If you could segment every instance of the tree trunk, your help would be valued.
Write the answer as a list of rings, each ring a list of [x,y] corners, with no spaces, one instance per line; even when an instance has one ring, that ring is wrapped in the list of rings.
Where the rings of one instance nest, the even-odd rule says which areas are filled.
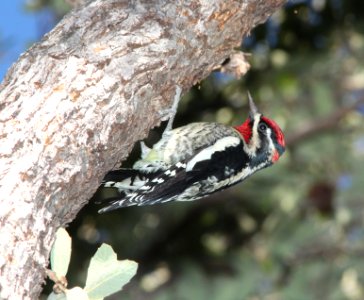
[[[135,142],[145,137],[150,129],[168,116],[167,112],[178,87],[185,91],[204,78],[234,52],[234,48],[239,47],[242,39],[255,25],[264,22],[285,0],[254,1],[250,0],[131,1],[121,0],[96,0],[72,11],[39,43],[34,45],[12,66],[0,87],[0,192],[1,202],[0,225],[0,298],[13,299],[37,299],[41,291],[50,250],[56,230],[73,220],[79,210],[95,192],[104,174],[127,156]]]

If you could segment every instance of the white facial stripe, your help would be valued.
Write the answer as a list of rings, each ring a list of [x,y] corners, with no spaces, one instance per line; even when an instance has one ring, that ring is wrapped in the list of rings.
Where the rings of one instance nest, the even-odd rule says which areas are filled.
[[[254,120],[253,124],[251,140],[250,140],[249,144],[244,143],[244,149],[247,154],[251,157],[254,157],[256,154],[256,149],[260,147],[260,140],[258,132],[258,127],[261,117],[261,113],[260,115],[259,113],[254,116]]]
[[[258,132],[258,125],[260,121],[261,115],[262,114],[258,114],[254,116],[254,121],[252,131],[252,136],[249,147],[252,149],[256,149],[260,147],[260,140]]]
[[[272,130],[269,128],[267,128],[267,134],[269,143],[270,155],[270,159],[271,161],[275,152],[275,148],[272,137]]]
[[[267,128],[267,134],[269,142],[269,147],[270,149],[274,149],[274,146],[273,141],[271,137],[272,131],[270,128]]]
[[[240,143],[240,139],[237,137],[225,137],[218,140],[211,146],[203,150],[193,157],[188,163],[186,169],[186,171],[191,171],[195,165],[198,162],[211,159],[211,156],[216,152],[223,151],[227,148],[236,146]]]

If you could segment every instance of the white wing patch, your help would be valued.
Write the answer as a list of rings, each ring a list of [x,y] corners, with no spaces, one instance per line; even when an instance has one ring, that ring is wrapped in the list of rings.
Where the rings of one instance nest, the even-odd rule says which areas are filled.
[[[186,168],[187,165],[186,164],[181,162],[177,162],[176,165],[177,168]]]
[[[159,177],[155,178],[151,181],[154,183],[156,183],[160,184],[164,182],[164,179]]]
[[[211,146],[206,148],[193,157],[187,164],[186,169],[187,172],[192,170],[193,168],[198,162],[211,159],[211,156],[216,152],[221,152],[225,150],[226,148],[231,147],[237,146],[241,141],[238,137],[234,137],[230,136],[229,137],[225,137],[218,140]]]
[[[146,180],[138,179],[140,178],[135,178],[133,182],[131,177],[129,178],[127,178],[121,181],[108,181],[103,183],[103,186],[106,187],[111,187],[116,188],[120,191],[131,190],[137,190],[141,187],[146,183]]]
[[[176,170],[169,170],[169,169],[165,171],[164,174],[168,176],[172,177],[176,175]]]

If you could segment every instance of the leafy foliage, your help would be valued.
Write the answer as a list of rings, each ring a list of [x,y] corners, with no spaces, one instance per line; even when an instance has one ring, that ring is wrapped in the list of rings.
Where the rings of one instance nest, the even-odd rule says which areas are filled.
[[[132,277],[136,274],[137,266],[135,262],[127,260],[122,261],[118,261],[116,255],[110,246],[103,244],[98,250],[95,255],[91,260],[88,273],[85,289],[90,299],[101,299],[118,291],[121,290],[124,285],[129,282]]]
[[[55,242],[52,248],[50,260],[51,260],[51,266],[53,271],[59,276],[66,276],[71,256],[71,239],[67,231],[63,229],[59,229],[56,233],[56,237]]]
[[[89,300],[97,300],[102,299],[122,289],[125,284],[129,282],[132,277],[136,274],[137,266],[135,262],[127,260],[122,261],[118,261],[115,253],[109,245],[103,244],[97,251],[91,260],[88,272],[85,288],[75,287],[71,289],[66,289],[67,283],[61,277],[66,275],[71,255],[71,239],[65,229],[61,228],[57,231],[56,240],[52,249],[51,260],[52,270],[55,274],[51,277],[55,282],[55,289],[59,289],[57,293],[53,292],[48,296],[47,300]]]

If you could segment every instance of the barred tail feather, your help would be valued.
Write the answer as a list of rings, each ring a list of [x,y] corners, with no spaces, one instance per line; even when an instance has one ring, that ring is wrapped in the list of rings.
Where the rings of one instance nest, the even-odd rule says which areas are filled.
[[[119,169],[110,171],[106,174],[103,180],[102,185],[108,184],[112,182],[120,182],[126,179],[130,178],[134,178],[139,174],[138,170],[123,168],[124,169]]]
[[[113,199],[107,199],[107,201],[109,201],[111,200],[111,203],[107,206],[103,208],[98,211],[100,214],[103,213],[115,210],[122,207],[128,207],[126,206],[136,205],[134,204],[125,204],[124,206],[124,202],[128,201],[127,200],[127,198],[123,199],[117,198],[111,198]]]
[[[153,205],[157,203],[161,203],[168,202],[174,200],[176,193],[165,197],[156,197],[153,195],[149,195],[148,192],[144,193],[136,192],[132,192],[134,193],[127,194],[122,198],[117,198],[107,199],[108,203],[110,201],[109,205],[99,210],[98,212],[101,213],[109,212],[123,207],[136,206],[142,206]]]
[[[178,163],[176,165],[165,171],[160,170],[153,173],[144,173],[140,170],[130,169],[123,169],[112,171],[106,176],[102,185],[105,187],[112,187],[118,189],[120,196],[120,198],[104,199],[111,204],[98,211],[101,213],[114,210],[122,207],[151,205],[158,203],[168,202],[173,200],[185,189],[185,172],[186,164]]]
[[[111,171],[105,176],[101,185],[103,187],[108,187],[117,188],[121,192],[126,192],[136,190],[144,185],[148,179],[148,175],[143,173],[138,170],[132,169],[119,169]]]

